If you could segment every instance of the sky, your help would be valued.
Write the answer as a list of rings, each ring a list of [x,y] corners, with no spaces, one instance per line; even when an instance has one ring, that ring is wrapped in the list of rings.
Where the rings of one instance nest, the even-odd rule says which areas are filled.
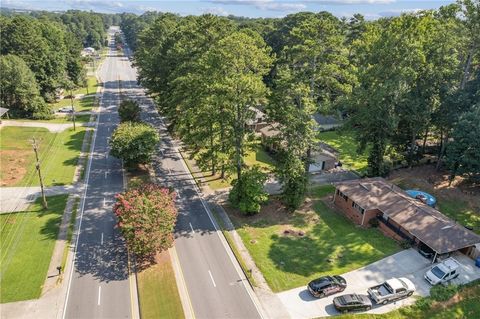
[[[31,10],[65,11],[69,9],[88,10],[105,13],[114,13],[129,12],[140,14],[146,11],[159,11],[176,13],[182,15],[199,15],[205,13],[210,13],[223,16],[232,15],[250,17],[282,17],[288,14],[303,11],[310,11],[314,12],[327,11],[339,17],[350,17],[355,13],[361,13],[368,19],[374,19],[399,15],[404,12],[410,12],[425,9],[434,9],[455,2],[454,0],[430,0],[426,1],[420,0],[186,0],[170,1],[164,0],[158,1],[112,0],[1,0],[1,7]]]

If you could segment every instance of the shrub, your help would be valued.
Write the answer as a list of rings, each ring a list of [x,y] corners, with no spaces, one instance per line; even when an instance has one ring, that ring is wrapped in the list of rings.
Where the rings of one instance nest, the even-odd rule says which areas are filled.
[[[130,121],[132,122],[136,122],[140,121],[140,108],[137,102],[136,101],[128,100],[123,100],[120,104],[119,109],[118,107],[118,112],[121,122],[126,122]]]
[[[116,196],[116,203],[114,207],[114,212],[118,219],[118,225],[126,241],[129,250],[140,257],[151,257],[156,253],[172,247],[174,239],[173,232],[177,216],[177,211],[175,205],[175,193],[169,189],[153,184],[148,183],[120,194]]]
[[[368,223],[369,223],[370,226],[375,228],[379,226],[379,220],[376,218],[371,218]]]
[[[268,194],[264,191],[263,186],[267,179],[267,175],[261,171],[258,166],[255,166],[250,169],[243,172],[241,178],[232,182],[233,187],[229,194],[229,200],[232,205],[249,216],[259,212],[262,204],[268,200]]]
[[[432,299],[436,301],[446,301],[453,297],[458,291],[460,286],[452,284],[450,285],[437,285],[433,287],[432,288],[430,292]]]
[[[412,242],[409,240],[403,240],[400,242],[400,246],[404,249],[408,249],[412,247]]]
[[[141,123],[126,122],[119,125],[113,133],[110,141],[111,151],[112,155],[123,160],[126,166],[133,167],[139,164],[144,164],[149,163],[156,149],[156,146],[159,141],[159,135],[155,128],[149,125]]]

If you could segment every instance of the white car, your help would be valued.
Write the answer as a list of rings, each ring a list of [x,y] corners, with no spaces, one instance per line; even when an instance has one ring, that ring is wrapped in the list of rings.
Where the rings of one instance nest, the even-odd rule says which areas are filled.
[[[424,278],[432,285],[443,284],[453,279],[458,277],[460,265],[457,260],[453,258],[449,258],[434,266],[429,270],[425,273]]]
[[[59,108],[58,111],[60,113],[72,113],[73,111],[71,107],[61,107],[63,108]]]

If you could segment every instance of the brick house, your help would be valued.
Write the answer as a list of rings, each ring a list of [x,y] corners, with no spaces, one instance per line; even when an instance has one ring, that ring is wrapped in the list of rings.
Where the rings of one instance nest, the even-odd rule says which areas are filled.
[[[378,227],[385,235],[400,241],[406,240],[415,245],[423,243],[440,255],[451,253],[457,251],[473,256],[475,245],[480,243],[480,236],[462,226],[435,209],[410,196],[398,187],[382,178],[369,178],[335,183],[334,203],[344,215],[355,223],[364,227],[370,227],[369,221],[375,218],[378,222]]]

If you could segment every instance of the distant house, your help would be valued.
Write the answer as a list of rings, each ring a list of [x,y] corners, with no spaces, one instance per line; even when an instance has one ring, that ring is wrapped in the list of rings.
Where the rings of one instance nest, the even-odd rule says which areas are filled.
[[[480,244],[480,236],[462,226],[435,209],[410,196],[400,188],[382,178],[370,178],[334,183],[335,188],[334,203],[342,212],[345,216],[361,226],[368,227],[370,220],[376,219],[379,225],[379,229],[387,236],[400,241],[406,240],[415,245],[423,243],[434,251],[436,255],[448,254],[457,251],[472,257],[475,252],[475,245]]]
[[[341,121],[334,116],[330,115],[323,115],[319,113],[317,113],[313,115],[313,117],[316,122],[318,126],[320,131],[324,131],[331,130],[342,125]]]
[[[338,151],[328,145],[324,143],[320,142],[319,144],[319,148],[312,152],[312,159],[313,163],[310,164],[309,169],[309,173],[317,173],[322,171],[334,169],[338,161],[339,156]]]
[[[8,114],[9,109],[7,108],[0,107],[0,122],[1,124],[1,119],[3,118],[4,114],[8,120],[9,117]]]
[[[266,115],[259,109],[255,107],[251,107],[249,108],[254,114],[254,118],[250,120],[248,120],[246,126],[255,132],[259,132],[260,130],[261,129],[267,126],[268,126],[268,122],[266,120]]]
[[[311,158],[312,162],[309,167],[309,173],[317,173],[321,171],[329,170],[335,168],[336,164],[338,161],[338,153],[336,150],[324,143],[319,143],[318,147],[312,151]],[[266,150],[272,152],[277,152],[281,146],[282,142],[279,138],[280,133],[279,129],[280,123],[271,123],[264,127],[259,130],[261,137],[261,141]]]
[[[258,130],[260,134],[261,140],[262,145],[265,147],[267,151],[272,152],[277,152],[279,149],[280,145],[279,137],[280,133],[279,128],[280,124],[275,122],[266,125]]]

